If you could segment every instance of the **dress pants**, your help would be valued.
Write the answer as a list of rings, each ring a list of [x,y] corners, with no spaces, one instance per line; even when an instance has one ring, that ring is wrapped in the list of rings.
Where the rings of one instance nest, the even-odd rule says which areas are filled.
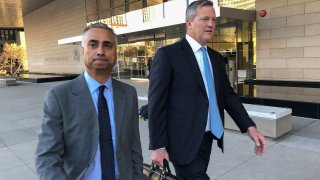
[[[217,139],[216,138],[211,132],[206,132],[203,138],[202,142],[198,151],[194,159],[192,160],[190,164],[184,165],[178,165],[174,163],[173,164],[177,176],[185,180],[208,180],[210,179],[206,172],[207,172],[208,165],[209,163],[212,146],[213,139]]]

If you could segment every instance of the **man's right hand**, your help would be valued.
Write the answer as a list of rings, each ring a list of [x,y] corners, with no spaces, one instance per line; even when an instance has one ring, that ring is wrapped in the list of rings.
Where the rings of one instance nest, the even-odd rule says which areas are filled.
[[[151,154],[151,159],[153,163],[161,167],[163,167],[163,160],[166,159],[167,159],[168,163],[169,161],[169,157],[168,153],[165,148],[161,148],[159,149],[153,150]]]

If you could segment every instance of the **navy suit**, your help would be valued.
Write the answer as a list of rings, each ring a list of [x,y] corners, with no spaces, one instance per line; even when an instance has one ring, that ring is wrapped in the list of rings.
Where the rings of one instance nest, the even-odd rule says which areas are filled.
[[[192,49],[187,40],[184,37],[182,40],[171,45],[160,48],[155,55],[150,76],[149,99],[149,121],[150,149],[154,150],[159,148],[166,147],[170,159],[174,164],[183,165],[189,164],[195,157],[199,149],[205,134],[205,130],[207,121],[209,101],[199,67]],[[255,125],[248,115],[238,97],[231,86],[226,74],[224,60],[222,55],[208,47],[208,52],[213,68],[218,107],[223,121],[224,117],[224,109],[229,113],[242,132],[246,132],[249,127]],[[218,146],[223,150],[223,137],[217,141]],[[208,161],[210,157],[207,157]]]

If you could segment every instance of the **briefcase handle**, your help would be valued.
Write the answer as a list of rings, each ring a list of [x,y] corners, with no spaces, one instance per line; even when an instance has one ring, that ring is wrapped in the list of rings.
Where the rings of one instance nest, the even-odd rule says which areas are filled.
[[[168,161],[165,159],[163,159],[163,166],[162,170],[158,165],[156,165],[152,162],[151,168],[154,172],[156,169],[161,169],[161,173],[162,175],[166,175],[171,174],[171,172]]]
[[[163,172],[166,174],[164,175],[171,174],[171,172],[168,161],[165,159],[163,159]]]

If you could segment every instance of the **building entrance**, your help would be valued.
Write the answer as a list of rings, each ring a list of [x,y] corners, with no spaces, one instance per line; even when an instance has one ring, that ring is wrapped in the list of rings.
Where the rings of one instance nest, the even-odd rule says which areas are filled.
[[[255,53],[256,35],[255,26],[255,22],[243,21],[227,21],[224,23],[218,24],[218,28],[217,26],[215,33],[211,43],[210,41],[207,46],[211,47],[222,54],[224,57],[226,65],[226,71],[228,75],[230,83],[237,93],[243,94],[247,92],[246,88],[243,84],[245,79],[250,79],[255,78],[256,60]]]
[[[171,39],[140,41],[139,42],[120,44],[118,47],[118,56],[117,63],[114,70],[114,76],[120,78],[143,78],[148,79],[152,66],[151,66],[153,58],[156,52],[159,48],[173,43],[179,39],[177,38],[173,38],[175,39]]]
[[[231,84],[235,91],[242,94],[246,87],[243,84],[244,80],[250,78],[255,78],[255,23],[253,22],[233,21],[231,24],[230,21],[227,23],[217,25],[213,39],[206,45],[221,53],[224,57],[226,66],[226,70]],[[154,30],[153,34],[150,32],[139,32],[139,34],[132,34],[119,37],[120,41],[120,45],[118,47],[118,61],[114,71],[114,76],[120,78],[148,78],[152,65],[153,56],[159,48],[173,43],[183,38],[185,34],[185,30],[183,25]],[[159,32],[163,33],[161,37],[159,36]],[[144,41],[142,37],[147,38]]]

